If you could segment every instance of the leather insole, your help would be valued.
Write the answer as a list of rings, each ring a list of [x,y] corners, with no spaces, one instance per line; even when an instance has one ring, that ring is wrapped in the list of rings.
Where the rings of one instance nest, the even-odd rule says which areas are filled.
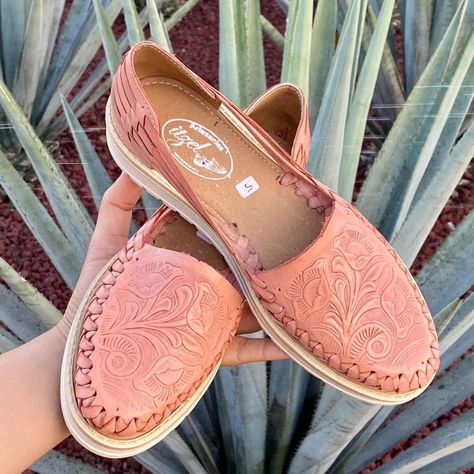
[[[190,255],[201,261],[206,263],[215,269],[221,271],[227,268],[227,266],[224,259],[214,246],[208,243],[198,236],[196,227],[177,215],[175,220],[166,224],[165,232],[157,235],[154,241],[156,247],[172,250]]]
[[[258,111],[252,114],[253,120],[260,124],[264,124],[264,128],[269,134],[286,152],[291,153],[292,143],[295,137],[298,125],[295,121],[292,116],[281,110],[277,109],[270,111],[265,108],[264,110]]]
[[[230,124],[225,116],[196,92],[179,81],[164,77],[147,77],[142,83],[160,122],[162,137],[178,163],[186,180],[211,214],[226,223],[236,225],[239,233],[248,237],[251,246],[257,253],[264,269],[271,269],[301,253],[319,234],[323,219],[316,210],[309,208],[306,198],[294,195],[294,186],[281,186],[278,179],[285,173],[280,167],[268,158]]]

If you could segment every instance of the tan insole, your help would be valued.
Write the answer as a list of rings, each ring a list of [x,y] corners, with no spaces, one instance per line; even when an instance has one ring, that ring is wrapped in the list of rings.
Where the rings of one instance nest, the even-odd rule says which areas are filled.
[[[274,268],[301,253],[319,234],[323,219],[317,211],[308,207],[306,198],[295,196],[293,187],[279,185],[279,178],[284,172],[278,165],[268,158],[230,124],[225,116],[189,87],[178,81],[165,77],[150,77],[143,81],[144,88],[161,124],[163,137],[189,184],[211,214],[228,224],[235,224],[240,234],[248,237],[251,246],[257,253],[264,269]],[[248,194],[248,188],[254,191]]]
[[[198,236],[196,227],[178,215],[176,215],[175,220],[166,224],[166,231],[156,236],[153,244],[157,247],[172,250],[179,252],[188,254],[220,271],[228,268],[224,259],[214,246],[208,243]]]
[[[252,114],[252,118],[265,129],[280,146],[290,153],[292,148],[292,143],[295,137],[298,125],[295,121],[292,116],[281,110],[275,109],[277,110],[270,111],[265,108],[264,110],[258,111]]]

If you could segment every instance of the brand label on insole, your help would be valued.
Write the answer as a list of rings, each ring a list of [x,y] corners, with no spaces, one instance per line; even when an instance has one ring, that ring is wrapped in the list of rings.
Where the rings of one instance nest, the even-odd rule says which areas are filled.
[[[256,180],[251,176],[249,176],[235,186],[236,189],[243,198],[246,198],[255,192],[259,189],[259,186]]]
[[[205,179],[214,180],[222,180],[231,176],[233,169],[233,158],[226,144],[213,132],[199,123],[185,119],[171,119],[165,123],[162,129],[162,135],[163,139],[176,161],[192,173]]]

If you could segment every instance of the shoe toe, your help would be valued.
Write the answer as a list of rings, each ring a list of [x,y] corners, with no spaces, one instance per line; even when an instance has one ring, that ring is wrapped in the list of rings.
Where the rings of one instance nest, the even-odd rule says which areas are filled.
[[[112,438],[128,439],[140,436],[158,426],[183,404],[187,403],[213,373],[237,327],[243,303],[241,296],[224,277],[206,265],[187,255],[160,249],[146,244],[141,249],[119,254],[117,260],[103,279],[87,307],[77,354],[74,387],[78,408],[89,425],[102,434]]]

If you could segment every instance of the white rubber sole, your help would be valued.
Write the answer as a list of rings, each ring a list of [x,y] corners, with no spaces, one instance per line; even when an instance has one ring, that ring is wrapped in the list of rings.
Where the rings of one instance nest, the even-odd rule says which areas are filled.
[[[158,171],[148,167],[125,146],[116,133],[112,122],[110,100],[106,108],[106,130],[108,147],[116,163],[124,171],[136,182],[157,198],[161,200],[204,233],[223,256],[236,278],[243,292],[252,311],[262,328],[280,348],[310,373],[332,386],[343,392],[367,403],[382,405],[396,405],[404,403],[420,395],[429,385],[422,388],[401,394],[383,392],[353,381],[332,369],[327,364],[318,360],[310,350],[304,347],[283,328],[277,323],[273,317],[261,303],[249,280],[238,264],[233,254],[213,228],[202,218],[186,200]]]

